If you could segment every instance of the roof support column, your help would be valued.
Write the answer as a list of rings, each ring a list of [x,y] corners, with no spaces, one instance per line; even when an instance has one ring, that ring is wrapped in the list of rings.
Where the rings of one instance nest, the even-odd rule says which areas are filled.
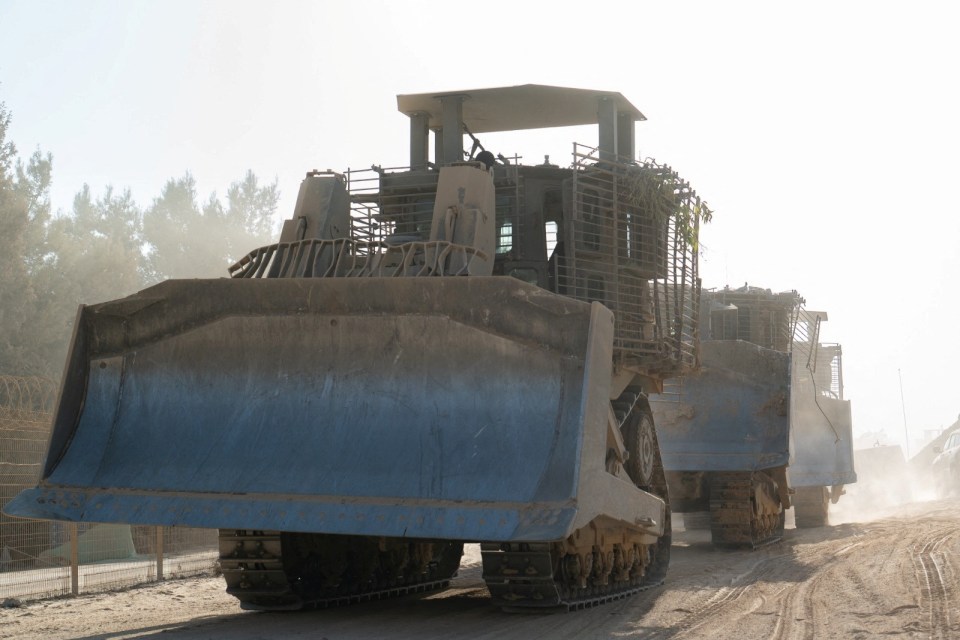
[[[438,167],[443,164],[444,147],[443,146],[443,133],[442,128],[433,128],[432,130],[434,134],[434,161],[437,166]]]
[[[617,152],[621,162],[631,162],[636,160],[635,137],[635,122],[634,117],[631,113],[622,111],[617,113]]]
[[[422,112],[416,112],[409,115],[410,121],[410,167],[414,170],[421,170],[426,169],[429,159],[428,153],[429,133],[428,122],[429,124],[429,114]]]
[[[618,152],[617,146],[618,142],[617,126],[618,122],[618,114],[615,100],[610,97],[600,97],[598,108],[599,140],[599,153],[601,161],[609,161],[613,162],[617,160]]]
[[[443,131],[442,142],[443,156],[437,164],[446,164],[463,161],[463,123],[462,106],[465,96],[461,95],[440,96],[442,107],[442,127]]]

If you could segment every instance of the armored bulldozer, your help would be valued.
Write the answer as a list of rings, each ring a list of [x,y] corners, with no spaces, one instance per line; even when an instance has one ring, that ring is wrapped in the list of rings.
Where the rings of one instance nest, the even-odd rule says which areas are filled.
[[[80,307],[40,486],[22,493],[6,510],[25,517],[216,528],[220,530],[220,561],[228,590],[248,609],[282,609],[329,605],[443,587],[458,569],[464,541],[481,542],[483,577],[495,602],[512,607],[583,607],[628,595],[662,581],[669,561],[671,526],[667,487],[647,395],[694,367],[698,316],[697,231],[707,212],[690,186],[668,166],[634,160],[634,124],[645,117],[619,93],[529,85],[441,94],[400,95],[398,109],[410,118],[410,167],[310,173],[303,180],[294,212],[275,244],[254,250],[229,269],[230,278],[167,281],[121,300]],[[598,145],[574,144],[571,165],[529,164],[483,147],[481,133],[597,124]]]
[[[825,525],[828,502],[838,500],[845,484],[854,483],[850,403],[843,398],[840,345],[820,343],[820,325],[827,313],[805,310],[803,299],[794,291],[774,293],[767,289],[747,286],[702,293],[701,369],[671,387],[652,402],[674,512],[682,513],[688,528],[710,527],[713,543],[719,546],[758,547],[782,538],[786,508],[794,507],[797,527]]]

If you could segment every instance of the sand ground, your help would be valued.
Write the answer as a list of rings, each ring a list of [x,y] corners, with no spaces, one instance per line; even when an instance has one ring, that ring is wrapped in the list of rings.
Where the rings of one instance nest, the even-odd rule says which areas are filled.
[[[35,639],[110,639],[162,637],[166,640],[221,638],[252,640],[267,638],[325,638],[329,640],[448,637],[508,640],[610,638],[873,638],[877,637],[960,638],[960,499],[909,504],[853,522],[816,529],[788,529],[783,541],[756,551],[714,550],[707,531],[676,532],[668,581],[666,585],[621,601],[573,613],[535,614],[505,613],[491,605],[481,578],[479,547],[469,545],[459,575],[447,591],[318,611],[286,613],[246,612],[225,592],[221,577],[170,581],[120,592],[28,603],[16,608],[0,609],[0,638]]]

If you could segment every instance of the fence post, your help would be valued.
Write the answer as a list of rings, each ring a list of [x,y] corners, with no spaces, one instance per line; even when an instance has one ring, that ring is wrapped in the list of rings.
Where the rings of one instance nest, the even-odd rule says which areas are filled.
[[[78,524],[74,522],[68,525],[70,540],[70,555],[71,577],[71,594],[76,597],[79,593],[79,539]]]
[[[164,538],[163,527],[158,526],[156,529],[156,569],[157,581],[163,581],[163,567],[164,545]]]

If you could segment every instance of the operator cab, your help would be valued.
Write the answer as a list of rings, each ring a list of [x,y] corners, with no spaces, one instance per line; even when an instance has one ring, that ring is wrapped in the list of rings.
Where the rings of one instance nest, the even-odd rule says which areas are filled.
[[[507,157],[483,146],[481,134],[597,124],[599,135],[596,157],[584,152],[583,161],[632,162],[635,154],[634,123],[646,117],[620,93],[540,85],[519,86],[397,96],[398,109],[410,118],[410,172],[381,175],[381,196],[394,188],[413,187],[419,174],[427,184],[440,167],[466,161],[475,162],[492,171],[496,190],[496,250],[494,275],[510,275],[562,294],[568,288],[560,271],[566,251],[571,244],[572,178],[573,170],[550,163],[547,157],[540,165],[523,165],[519,156]],[[400,206],[408,211],[398,228],[406,233],[419,227],[428,229],[433,204],[428,193],[416,193]],[[465,136],[471,144],[465,149]]]

